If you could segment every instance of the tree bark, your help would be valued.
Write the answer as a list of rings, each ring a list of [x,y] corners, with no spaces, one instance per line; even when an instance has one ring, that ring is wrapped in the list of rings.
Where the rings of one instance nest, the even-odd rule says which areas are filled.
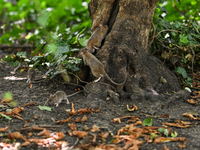
[[[107,73],[115,82],[119,83],[123,82],[125,76],[128,75],[126,83],[122,86],[117,87],[118,92],[127,93],[131,93],[131,95],[141,95],[145,98],[146,93],[153,93],[153,95],[157,95],[157,93],[164,93],[168,92],[177,91],[181,88],[176,76],[169,70],[164,66],[160,60],[155,57],[151,55],[150,50],[148,44],[149,38],[149,34],[155,9],[157,4],[158,0],[91,0],[89,4],[89,10],[92,21],[92,31],[94,31],[99,24],[106,24],[110,27],[108,33],[102,44],[102,47],[97,51],[95,55],[104,65]],[[160,78],[164,78],[168,82],[160,82]],[[106,78],[104,82],[111,84]],[[92,87],[88,86],[89,90]],[[95,88],[93,85],[92,88]]]

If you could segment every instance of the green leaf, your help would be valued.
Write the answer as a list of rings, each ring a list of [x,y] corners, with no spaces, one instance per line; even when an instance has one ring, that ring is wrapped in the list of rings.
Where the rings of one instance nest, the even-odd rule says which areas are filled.
[[[18,52],[16,55],[23,58],[26,58],[26,54],[27,56],[26,52]]]
[[[180,41],[181,42],[185,44],[187,44],[189,42],[187,38],[188,37],[183,34],[181,34],[179,35]]]
[[[39,44],[36,48],[31,54],[31,56],[32,56],[38,53],[40,51],[38,50],[42,50],[41,49],[43,45],[44,44]]]
[[[51,111],[51,108],[47,106],[43,106],[39,105],[38,108],[41,110]]]
[[[20,63],[17,61],[10,61],[10,65],[14,67],[15,67]]]
[[[152,124],[152,118],[147,118],[149,119],[145,119],[142,124],[145,126],[152,126],[153,122]]]
[[[192,92],[190,88],[189,87],[185,87],[184,89],[190,92]]]
[[[175,130],[174,134],[172,131],[171,135],[173,138],[177,137],[178,134]]]
[[[168,129],[160,128],[157,130],[167,136],[169,135],[169,133]]]
[[[84,47],[85,47],[88,39],[82,38],[80,38],[79,41],[80,45]]]
[[[192,79],[189,77],[186,78],[188,79],[184,80],[190,85],[192,85]]]
[[[7,56],[2,60],[8,60],[12,59],[12,54],[11,54]]]
[[[0,114],[0,116],[4,117],[8,120],[12,120],[11,119],[9,116],[2,114]]]
[[[175,22],[175,26],[176,28],[180,28],[180,22],[176,21]]]
[[[154,139],[159,136],[155,133],[150,133],[150,139]]]
[[[11,92],[6,92],[4,95],[4,99],[7,100],[12,100],[13,95],[12,94]]]
[[[51,13],[51,12],[46,11],[48,10],[43,10],[40,15],[37,19],[37,21],[42,27],[46,27],[48,24],[48,20]]]
[[[186,79],[187,77],[187,73],[185,69],[181,67],[178,67],[173,71],[182,75],[182,77]]]
[[[66,25],[65,24],[61,24],[59,27],[58,32],[58,34],[65,32],[66,28]]]

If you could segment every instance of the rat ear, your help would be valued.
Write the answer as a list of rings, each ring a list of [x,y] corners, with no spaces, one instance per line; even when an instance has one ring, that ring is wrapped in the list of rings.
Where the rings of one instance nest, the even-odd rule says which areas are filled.
[[[101,27],[104,25],[100,24],[98,25]]]

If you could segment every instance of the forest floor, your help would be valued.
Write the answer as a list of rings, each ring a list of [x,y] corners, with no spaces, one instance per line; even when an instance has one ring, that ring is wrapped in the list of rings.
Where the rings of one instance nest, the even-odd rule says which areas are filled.
[[[129,99],[120,99],[120,104],[116,104],[112,101],[108,99],[95,99],[92,101],[88,101],[86,97],[88,95],[83,92],[69,98],[70,104],[67,105],[64,100],[57,108],[55,105],[48,105],[52,109],[49,111],[39,109],[39,105],[43,106],[49,96],[59,90],[65,91],[65,93],[70,94],[74,93],[77,87],[72,85],[63,84],[57,80],[45,81],[30,85],[31,84],[26,83],[26,72],[21,73],[18,71],[13,74],[14,68],[4,62],[0,62],[0,99],[4,99],[4,94],[9,91],[13,94],[12,100],[15,101],[14,106],[10,103],[6,104],[0,103],[0,113],[5,114],[11,117],[11,121],[1,116],[0,131],[0,149],[10,146],[10,141],[7,139],[13,140],[14,145],[25,144],[18,149],[24,150],[27,149],[44,149],[49,146],[53,149],[94,149],[98,147],[105,149],[119,149],[123,146],[123,149],[142,150],[178,150],[182,149],[191,150],[200,150],[200,120],[197,118],[200,113],[200,104],[192,105],[185,99],[170,104],[168,108],[160,109],[160,102],[150,101],[149,100],[143,101],[139,100],[133,101]],[[86,108],[88,111],[84,114],[77,113],[72,116],[69,115],[69,111],[72,107],[72,102],[76,111]],[[148,127],[141,124],[146,118],[152,118],[152,126]],[[137,110],[132,111],[127,109],[127,104],[132,110],[132,105],[137,106]],[[184,112],[190,114],[193,118],[193,119],[183,116]],[[165,135],[157,130],[159,128],[165,128]],[[4,127],[9,127],[5,132],[1,132]],[[67,120],[64,124],[56,121]],[[6,113],[12,109],[11,113]],[[174,137],[170,136],[173,132]],[[81,112],[86,112],[86,110],[82,110]],[[18,108],[16,111],[13,107]],[[168,131],[170,133],[166,136]],[[192,99],[190,96],[188,99]],[[197,90],[198,95],[200,95]]]

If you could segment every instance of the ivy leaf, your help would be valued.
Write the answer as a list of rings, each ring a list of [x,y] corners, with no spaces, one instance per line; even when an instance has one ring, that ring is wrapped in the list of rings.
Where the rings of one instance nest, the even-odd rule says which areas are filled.
[[[184,80],[190,85],[192,85],[192,79],[189,77],[186,78],[188,79]]]
[[[38,25],[39,23],[42,27],[46,27],[48,23],[48,20],[50,16],[51,12],[46,11],[48,10],[43,10],[40,15],[37,19]]]
[[[180,23],[177,21],[175,21],[175,26],[176,28],[180,28]]]
[[[187,44],[189,42],[187,38],[188,37],[183,34],[181,34],[179,35],[180,39],[180,43],[181,42],[185,44]]]
[[[168,129],[160,128],[157,130],[167,136],[169,135],[169,133]]]
[[[182,75],[182,77],[186,79],[187,77],[187,73],[185,69],[181,67],[178,67],[173,71]]]
[[[38,108],[41,110],[51,111],[51,108],[47,106],[43,106],[39,105]]]
[[[23,58],[26,58],[26,54],[27,56],[26,52],[18,52],[16,55]]]
[[[172,131],[171,135],[173,138],[177,137],[178,134],[175,130],[174,134]]]
[[[10,61],[10,65],[14,67],[15,67],[20,63],[17,61]]]
[[[80,38],[79,41],[80,45],[84,47],[85,47],[88,39]]]
[[[152,118],[147,118],[149,119],[145,119],[142,124],[145,126],[146,124],[148,126],[152,126],[153,122],[152,124]]]

